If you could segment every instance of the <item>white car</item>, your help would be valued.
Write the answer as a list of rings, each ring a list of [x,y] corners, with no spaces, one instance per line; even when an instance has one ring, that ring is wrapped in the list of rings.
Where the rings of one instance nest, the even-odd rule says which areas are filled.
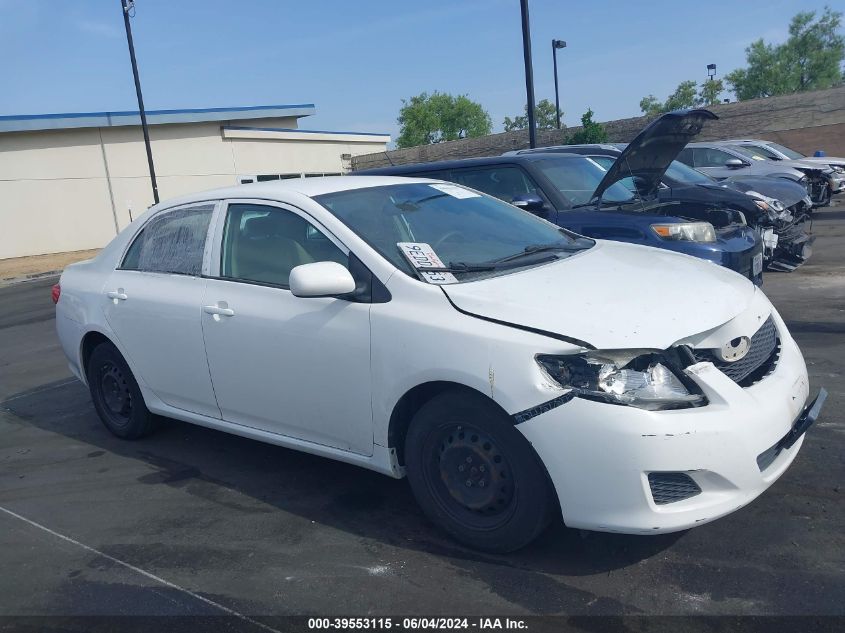
[[[574,235],[501,201],[457,185],[425,179],[362,176],[296,180],[240,186],[197,194],[156,205],[120,234],[93,260],[67,267],[55,289],[58,334],[74,375],[88,384],[96,410],[111,433],[131,440],[152,431],[156,414],[355,464],[398,478],[407,475],[417,500],[430,518],[464,544],[491,551],[509,551],[527,544],[556,516],[575,528],[643,534],[670,532],[706,523],[748,504],[783,474],[795,457],[824,400],[824,392],[808,407],[809,380],[801,353],[775,309],[759,289],[738,274],[682,254]]]

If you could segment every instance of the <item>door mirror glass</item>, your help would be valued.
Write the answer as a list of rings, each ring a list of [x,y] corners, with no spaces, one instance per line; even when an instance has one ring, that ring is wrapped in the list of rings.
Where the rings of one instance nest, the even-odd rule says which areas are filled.
[[[545,218],[548,214],[543,199],[539,196],[535,194],[519,194],[514,196],[511,202],[514,206]]]
[[[332,297],[347,294],[353,292],[356,286],[353,277],[347,268],[335,262],[323,261],[296,266],[291,270],[289,278],[289,286],[293,295],[299,297]]]
[[[739,168],[745,166],[745,163],[741,160],[737,158],[731,158],[725,161],[725,166],[729,168]]]

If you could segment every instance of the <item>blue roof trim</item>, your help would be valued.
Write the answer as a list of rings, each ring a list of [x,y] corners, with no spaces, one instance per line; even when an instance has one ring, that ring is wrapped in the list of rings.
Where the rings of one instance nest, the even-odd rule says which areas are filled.
[[[315,104],[281,104],[253,106],[155,110],[146,110],[147,121],[150,125],[173,123],[191,123],[260,118],[285,117],[302,117],[316,114]],[[109,112],[59,113],[54,114],[0,115],[0,132],[27,131],[54,129],[140,125],[140,116],[138,111],[115,111]]]
[[[261,131],[280,132],[293,132],[309,134],[331,134],[354,135],[379,136],[390,136],[390,133],[361,132],[351,131],[337,131],[315,130],[309,130],[294,128],[272,128],[262,127],[240,126],[225,126],[224,129],[231,130]]]

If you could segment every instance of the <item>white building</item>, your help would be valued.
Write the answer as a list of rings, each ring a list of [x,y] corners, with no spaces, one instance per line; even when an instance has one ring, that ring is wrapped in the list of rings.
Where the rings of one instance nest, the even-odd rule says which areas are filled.
[[[0,259],[30,255],[100,248],[154,201],[138,112],[99,112],[34,115],[0,116]],[[314,104],[222,108],[148,111],[147,115],[160,197],[163,201],[176,195],[249,181],[346,173],[351,155],[384,151],[391,138],[385,134],[298,130],[298,119],[315,114]]]

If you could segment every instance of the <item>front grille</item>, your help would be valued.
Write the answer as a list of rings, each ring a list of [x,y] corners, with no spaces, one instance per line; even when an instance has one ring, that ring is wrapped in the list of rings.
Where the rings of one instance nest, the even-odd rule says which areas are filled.
[[[771,315],[751,338],[747,354],[739,360],[732,362],[727,362],[714,355],[714,350],[700,349],[693,350],[693,354],[697,362],[711,362],[722,372],[741,386],[746,387],[756,383],[774,370],[779,356],[780,346],[777,329]]]
[[[701,489],[691,477],[685,473],[679,472],[654,472],[648,474],[648,479],[651,491],[655,504],[659,505],[663,505],[683,500],[697,495],[701,493]]]

